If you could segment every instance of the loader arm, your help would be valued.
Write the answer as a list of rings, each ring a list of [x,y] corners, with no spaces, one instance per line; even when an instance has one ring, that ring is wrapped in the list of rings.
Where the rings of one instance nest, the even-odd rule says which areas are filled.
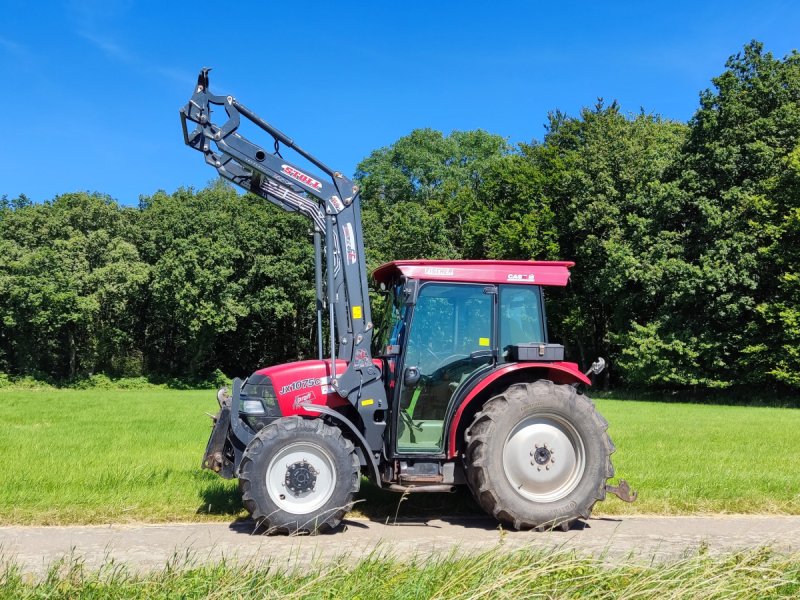
[[[359,189],[350,179],[329,167],[296,145],[292,139],[262,119],[231,96],[211,95],[208,82],[208,69],[202,69],[194,93],[186,106],[180,110],[185,144],[203,153],[206,162],[223,177],[246,191],[257,195],[284,210],[302,214],[312,221],[315,233],[324,241],[326,283],[325,298],[329,310],[331,385],[357,409],[362,419],[367,440],[374,451],[381,448],[385,419],[373,415],[388,408],[380,371],[373,363],[371,353],[373,327],[368,292],[365,252],[363,242]],[[267,150],[237,133],[243,117],[274,138],[274,152]],[[314,174],[284,159],[279,152],[280,143],[293,150],[320,170],[326,177]],[[336,378],[337,349],[339,358],[347,362],[347,369]],[[316,265],[318,281],[324,269],[317,252]],[[225,110],[224,122],[212,123],[212,116],[220,113]],[[318,302],[322,300],[318,284]],[[196,127],[190,132],[190,121]]]

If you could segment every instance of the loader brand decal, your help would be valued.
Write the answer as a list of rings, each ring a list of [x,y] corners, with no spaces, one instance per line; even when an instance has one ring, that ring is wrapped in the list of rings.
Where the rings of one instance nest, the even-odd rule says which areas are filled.
[[[535,275],[532,273],[528,274],[508,274],[507,279],[509,281],[522,281],[535,282]]]
[[[352,223],[346,223],[344,226],[344,236],[346,257],[349,264],[355,264],[357,260],[357,256],[355,246],[355,242]]]
[[[307,187],[314,190],[319,191],[321,190],[322,184],[313,178],[289,165],[284,164],[280,167],[284,173]]]
[[[330,202],[334,209],[338,212],[339,212],[343,211],[345,207],[341,200],[336,195],[332,195],[330,199]]]
[[[424,271],[424,275],[437,276],[454,276],[454,270],[450,268],[445,268],[427,267]]]
[[[293,407],[295,410],[306,404],[314,404],[317,398],[313,390],[305,393],[299,394],[294,398]]]

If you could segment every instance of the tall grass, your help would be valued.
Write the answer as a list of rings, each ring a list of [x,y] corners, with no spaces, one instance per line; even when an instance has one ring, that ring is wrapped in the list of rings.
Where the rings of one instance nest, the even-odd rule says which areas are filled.
[[[613,514],[645,512],[663,514],[712,513],[779,513],[800,514],[800,409],[668,403],[602,399],[595,404],[610,424],[609,432],[618,449],[613,458],[618,477],[627,478],[633,487],[641,492],[636,504],[628,505],[616,500],[601,504],[600,510]]]
[[[54,565],[41,580],[27,577],[12,563],[0,577],[0,598],[270,598],[292,599],[319,598],[387,599],[446,598],[450,599],[499,598],[681,598],[704,599],[729,598],[792,598],[800,595],[800,555],[780,555],[764,549],[712,557],[702,553],[664,563],[611,562],[606,558],[589,558],[573,552],[524,549],[509,553],[497,548],[475,556],[455,554],[410,557],[403,560],[378,550],[357,562],[344,554],[333,561],[287,566],[285,560],[254,564],[226,562],[196,567],[188,560],[175,560],[156,573],[136,574],[122,564],[109,563],[99,570],[88,570],[79,558],[69,557]]]
[[[201,471],[200,463],[212,422],[204,413],[217,409],[213,391],[138,390],[45,390],[24,392],[0,392],[1,455],[13,460],[13,468],[6,470],[0,490],[0,522],[26,524],[98,523],[104,522],[194,520],[206,513],[225,513],[227,518],[241,510],[235,491],[235,483],[225,482],[208,471]]]
[[[212,421],[204,413],[217,410],[213,392],[162,390],[43,390],[0,390],[0,453],[6,465],[0,485],[0,524],[54,524],[141,521],[153,522],[230,519],[244,515],[235,482],[225,481],[199,467]],[[595,513],[655,513],[680,514],[706,512],[771,513],[800,514],[800,409],[789,409],[654,403],[605,399],[596,404],[611,424],[610,433],[618,449],[613,458],[619,476],[627,478],[640,495],[636,504],[626,505],[613,497],[596,507]],[[376,519],[421,515],[480,514],[466,489],[456,494],[411,494],[401,504],[399,495],[364,486],[356,511]]]

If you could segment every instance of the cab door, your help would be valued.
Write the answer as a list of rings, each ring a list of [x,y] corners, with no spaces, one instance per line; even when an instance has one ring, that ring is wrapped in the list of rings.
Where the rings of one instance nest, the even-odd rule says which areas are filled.
[[[494,322],[496,287],[483,285],[439,283],[426,283],[421,286],[411,316],[411,322],[400,375],[394,426],[397,433],[395,450],[399,453],[440,454],[443,450],[444,420],[451,397],[475,371],[495,362]]]

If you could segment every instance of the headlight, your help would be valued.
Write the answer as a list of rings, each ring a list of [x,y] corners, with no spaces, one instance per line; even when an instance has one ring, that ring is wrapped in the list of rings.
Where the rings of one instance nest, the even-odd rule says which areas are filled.
[[[256,400],[246,399],[241,404],[241,408],[240,412],[249,415],[262,415],[267,414],[262,403],[260,400]]]
[[[261,375],[252,375],[243,385],[241,394],[240,411],[243,415],[254,416],[266,415],[270,417],[277,417],[281,416],[279,407],[277,402],[277,398],[272,385],[268,377]]]

